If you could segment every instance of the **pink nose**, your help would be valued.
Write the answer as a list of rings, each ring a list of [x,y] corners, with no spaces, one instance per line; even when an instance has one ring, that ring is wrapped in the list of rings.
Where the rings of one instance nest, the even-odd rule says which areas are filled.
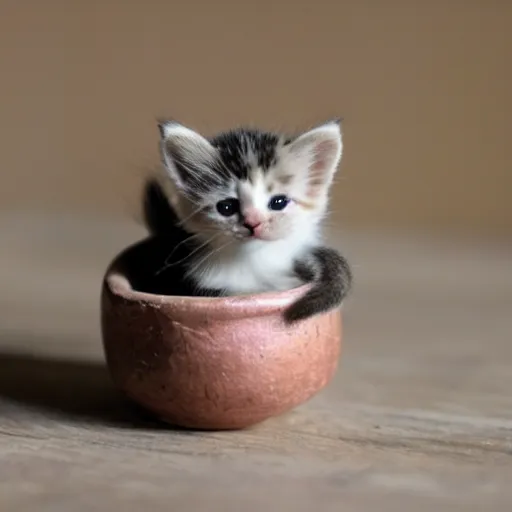
[[[251,236],[257,236],[258,232],[258,229],[261,224],[261,218],[257,211],[251,210],[245,212],[245,214],[243,217],[243,226],[248,229]]]
[[[252,225],[245,223],[242,225],[249,231],[249,235],[253,237],[259,237],[261,232],[261,230],[259,229],[261,225],[261,223],[254,225]]]
[[[246,227],[255,228],[261,224],[261,218],[258,212],[250,211],[243,216],[244,224]]]
[[[251,229],[254,229],[261,225],[261,222],[257,221],[258,222],[250,222],[246,220],[244,223],[244,226]]]

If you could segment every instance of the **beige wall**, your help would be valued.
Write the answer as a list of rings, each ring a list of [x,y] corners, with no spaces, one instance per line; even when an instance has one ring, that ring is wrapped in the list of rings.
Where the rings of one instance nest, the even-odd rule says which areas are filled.
[[[1,144],[0,199],[3,210],[24,208],[79,210],[127,215],[136,207],[136,188],[143,170],[157,162],[155,116],[168,114],[209,133],[235,124],[251,122],[267,127],[300,128],[339,114],[345,117],[345,158],[333,201],[337,217],[350,225],[477,229],[512,233],[512,134],[512,3],[505,0],[474,1],[342,0],[231,2],[227,0],[174,2],[160,0],[130,1],[1,0],[0,7],[0,136]]]

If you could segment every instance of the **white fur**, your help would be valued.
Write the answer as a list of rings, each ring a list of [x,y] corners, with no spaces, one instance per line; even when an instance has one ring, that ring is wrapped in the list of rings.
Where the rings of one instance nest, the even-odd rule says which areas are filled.
[[[184,136],[186,137],[197,138],[201,136],[198,133],[184,126],[179,123],[171,121],[165,121],[160,124],[160,126],[163,132],[163,139],[165,140],[175,136]]]
[[[285,239],[275,241],[253,240],[245,244],[238,244],[230,246],[215,253],[201,264],[192,268],[195,279],[202,287],[223,290],[226,295],[237,295],[262,292],[266,291],[291,289],[303,284],[293,273],[293,262],[318,242],[318,230],[312,226],[307,226],[302,230],[296,231],[290,236]]]
[[[264,175],[256,169],[256,170],[251,173],[251,182],[242,181],[238,183],[238,196],[245,207],[254,208],[265,213],[269,197],[266,187],[266,183]]]

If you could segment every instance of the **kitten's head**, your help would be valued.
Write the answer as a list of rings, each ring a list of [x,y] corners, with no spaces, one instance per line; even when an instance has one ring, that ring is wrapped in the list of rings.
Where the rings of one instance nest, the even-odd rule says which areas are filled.
[[[327,123],[293,138],[249,129],[239,129],[224,133],[210,139],[176,122],[166,121],[159,124],[161,136],[160,145],[163,162],[173,185],[173,205],[185,228],[189,231],[209,238],[228,237],[248,242],[255,239],[273,241],[296,236],[319,221],[326,211],[329,188],[341,157],[342,143],[339,123],[335,121]]]

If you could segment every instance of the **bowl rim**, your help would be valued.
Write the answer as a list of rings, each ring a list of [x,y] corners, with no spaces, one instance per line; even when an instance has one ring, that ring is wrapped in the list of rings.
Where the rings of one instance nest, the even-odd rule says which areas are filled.
[[[218,316],[224,313],[232,317],[262,316],[280,313],[309,290],[311,284],[305,284],[292,289],[281,291],[273,291],[234,296],[214,297],[165,295],[139,291],[134,289],[122,268],[124,260],[128,253],[139,247],[148,241],[147,237],[131,245],[118,253],[113,259],[105,273],[102,286],[107,289],[109,293],[122,299],[127,302],[154,306],[158,308],[165,306],[171,307],[175,310],[182,310],[199,314],[210,314],[215,310]]]

